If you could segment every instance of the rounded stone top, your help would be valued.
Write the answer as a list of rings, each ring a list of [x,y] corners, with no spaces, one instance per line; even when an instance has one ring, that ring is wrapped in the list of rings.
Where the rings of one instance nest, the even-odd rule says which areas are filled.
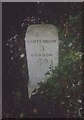
[[[31,36],[37,37],[41,36],[39,37],[44,37],[44,36],[52,38],[54,36],[58,36],[58,32],[56,27],[54,25],[50,24],[36,24],[34,25],[30,25],[27,29],[26,35]]]

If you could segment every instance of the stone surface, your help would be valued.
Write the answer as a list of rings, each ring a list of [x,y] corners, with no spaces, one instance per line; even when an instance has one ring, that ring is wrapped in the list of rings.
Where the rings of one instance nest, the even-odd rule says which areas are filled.
[[[31,96],[32,91],[36,88],[38,88],[38,84],[36,84],[42,81],[46,81],[47,77],[45,74],[47,73],[45,72],[48,72],[50,66],[53,66],[53,68],[58,65],[59,49],[59,45],[58,32],[55,26],[50,24],[38,24],[36,25],[32,25],[28,27],[25,38],[25,44],[26,50],[27,62],[28,68],[29,80],[28,87],[29,99]]]

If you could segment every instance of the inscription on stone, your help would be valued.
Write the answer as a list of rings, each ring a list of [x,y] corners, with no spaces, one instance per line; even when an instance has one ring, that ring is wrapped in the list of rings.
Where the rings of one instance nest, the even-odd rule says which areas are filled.
[[[32,25],[28,27],[25,38],[25,43],[26,51],[27,61],[28,69],[29,79],[28,88],[29,98],[31,97],[32,91],[36,88],[38,88],[38,84],[36,84],[42,81],[45,81],[46,79],[46,75],[45,75],[47,71],[48,71],[51,64],[52,64],[53,68],[58,65],[59,49],[59,44],[58,33],[57,29],[54,25],[48,24],[38,24],[36,25]]]

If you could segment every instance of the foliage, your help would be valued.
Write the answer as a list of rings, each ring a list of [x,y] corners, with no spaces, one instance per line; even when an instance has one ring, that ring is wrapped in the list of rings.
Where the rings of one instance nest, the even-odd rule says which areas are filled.
[[[61,104],[63,110],[65,111],[65,116],[68,117],[81,117],[80,111],[82,98],[81,93],[82,95],[82,69],[81,67],[82,63],[81,59],[82,55],[81,48],[81,24],[78,24],[81,22],[80,15],[76,15],[78,16],[69,16],[67,23],[67,26],[68,32],[66,36],[65,35],[66,29],[65,32],[62,28],[61,31],[59,28],[59,37],[60,41],[59,52],[59,63],[58,67],[53,68],[55,69],[49,69],[51,70],[47,72],[46,75],[50,75],[46,83],[39,83],[40,89],[39,87],[39,91],[38,89],[39,94],[44,94],[42,95],[48,99],[44,101],[47,103],[45,104],[49,103],[50,99],[54,100],[59,99],[60,103],[60,105],[63,101],[64,103],[63,107]]]

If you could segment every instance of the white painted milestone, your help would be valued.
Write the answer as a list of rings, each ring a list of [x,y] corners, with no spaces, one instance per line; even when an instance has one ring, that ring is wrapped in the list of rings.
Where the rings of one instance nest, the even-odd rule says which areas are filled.
[[[53,68],[57,66],[58,65],[59,49],[59,44],[58,33],[57,29],[54,25],[48,24],[38,24],[36,25],[30,25],[27,30],[25,38],[25,42],[26,52],[27,59],[28,71],[29,77],[28,90],[29,98],[31,98],[32,93],[35,88],[37,89],[40,86],[36,83],[39,83],[43,81],[45,82],[47,77],[45,74],[47,73],[51,65],[51,63]]]

